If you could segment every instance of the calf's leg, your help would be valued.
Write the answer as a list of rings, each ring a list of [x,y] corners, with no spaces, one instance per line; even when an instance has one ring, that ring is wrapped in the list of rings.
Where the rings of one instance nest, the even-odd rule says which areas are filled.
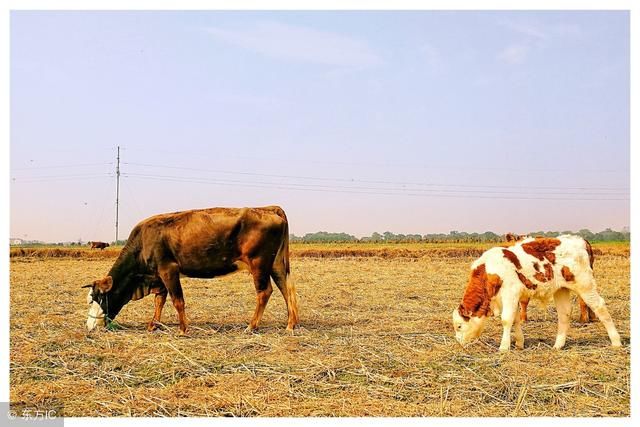
[[[529,303],[529,299],[524,299],[520,301],[520,315],[519,317],[522,322],[526,322],[528,320],[527,313],[527,308]]]
[[[578,299],[580,310],[580,322],[585,323],[586,323],[597,320],[597,318],[593,310],[592,311],[587,305],[582,298],[578,297]]]
[[[571,300],[569,290],[565,288],[561,288],[554,294],[554,298],[557,310],[558,320],[558,331],[555,343],[553,347],[555,349],[560,349],[565,345],[567,333],[570,325]]]
[[[504,352],[509,351],[511,342],[511,330],[517,314],[518,308],[518,299],[514,300],[511,298],[507,297],[503,299],[502,306],[501,319],[503,327],[503,333],[500,346],[498,351]]]
[[[522,313],[515,316],[514,328],[515,338],[515,347],[521,350],[524,348],[524,337],[522,327],[523,320],[522,317]],[[526,314],[525,319],[526,321]]]
[[[588,306],[590,308],[594,311],[599,320],[602,322],[606,329],[612,345],[614,347],[621,347],[621,342],[620,337],[616,329],[603,299],[595,289],[595,282],[590,290],[582,291],[578,292],[580,296]]]

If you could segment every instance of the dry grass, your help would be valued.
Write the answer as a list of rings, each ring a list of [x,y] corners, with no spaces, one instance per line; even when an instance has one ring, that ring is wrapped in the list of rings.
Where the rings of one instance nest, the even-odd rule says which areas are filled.
[[[339,243],[335,244],[291,244],[291,257],[316,258],[341,258],[364,257],[396,258],[403,257],[411,258],[430,257],[477,257],[495,244],[455,243],[448,244],[418,243],[382,244],[377,243]],[[101,250],[79,247],[73,248],[72,247],[15,247],[10,249],[10,258],[76,258],[95,259],[116,258],[120,252],[121,247],[111,247]],[[606,255],[629,257],[630,252],[628,243],[600,243],[594,245],[595,256]]]
[[[187,338],[178,338],[175,311],[169,302],[162,317],[167,326],[152,335],[144,330],[154,311],[151,297],[127,304],[117,319],[125,330],[85,334],[86,306],[83,284],[106,274],[113,259],[13,257],[11,264],[11,401],[18,405],[63,406],[66,416],[453,416],[630,416],[630,392],[629,325],[630,311],[629,258],[621,255],[627,246],[600,254],[595,265],[600,288],[623,339],[623,350],[612,350],[602,324],[573,324],[565,351],[552,351],[556,325],[555,309],[530,305],[530,322],[525,325],[525,350],[499,354],[500,326],[493,318],[481,341],[462,350],[453,340],[450,313],[459,302],[473,256],[438,256],[437,252],[416,256],[331,258],[298,257],[292,262],[293,276],[300,296],[302,329],[291,337],[285,332],[286,312],[281,294],[274,292],[258,334],[243,333],[255,305],[250,277],[245,272],[213,280],[182,279],[190,328]]]

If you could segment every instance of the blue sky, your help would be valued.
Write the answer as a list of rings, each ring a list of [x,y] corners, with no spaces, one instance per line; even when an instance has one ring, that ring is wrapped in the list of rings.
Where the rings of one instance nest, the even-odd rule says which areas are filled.
[[[289,215],[291,232],[344,231],[358,236],[387,231],[405,233],[561,230],[620,228],[629,225],[629,17],[627,12],[130,12],[11,12],[11,237],[46,240],[113,240],[116,145],[122,146],[120,236],[124,238],[136,222],[152,214],[200,207],[281,204]]]

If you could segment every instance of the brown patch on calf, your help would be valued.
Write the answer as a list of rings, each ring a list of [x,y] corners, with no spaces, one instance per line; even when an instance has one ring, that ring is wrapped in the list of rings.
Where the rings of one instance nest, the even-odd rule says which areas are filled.
[[[542,282],[547,282],[554,278],[553,266],[549,263],[545,263],[544,266],[544,273],[540,271],[538,266],[536,262],[535,264],[538,271],[533,276],[537,281]]]
[[[521,270],[522,266],[516,254],[506,249],[503,249],[502,251],[504,255],[505,259],[506,258],[513,263],[516,268],[516,269]]]
[[[520,281],[529,289],[536,289],[537,287],[537,285],[532,282],[525,276],[521,273],[520,272],[516,272],[517,275]]]
[[[554,265],[556,257],[554,251],[557,246],[561,244],[560,240],[553,238],[536,238],[533,241],[522,244],[522,247],[525,252],[543,262],[546,259]]]
[[[544,264],[545,272],[545,277],[547,281],[548,281],[554,278],[554,274],[552,265],[547,263],[548,264]]]
[[[467,321],[472,316],[480,317],[490,315],[490,304],[491,300],[498,292],[502,284],[502,280],[498,275],[492,274],[487,274],[485,264],[481,264],[472,271],[461,303],[458,309],[459,314]]]
[[[575,280],[575,276],[567,266],[563,266],[561,270],[561,273],[566,282],[574,282]]]

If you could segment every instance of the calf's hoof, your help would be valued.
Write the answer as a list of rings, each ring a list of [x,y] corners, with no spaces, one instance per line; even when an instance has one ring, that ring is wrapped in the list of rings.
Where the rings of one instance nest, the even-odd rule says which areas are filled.
[[[253,327],[250,325],[244,329],[244,333],[247,334],[253,334],[257,332],[257,327]]]
[[[150,322],[147,326],[147,330],[148,332],[152,332],[156,330],[157,330],[158,326],[155,322]]]

